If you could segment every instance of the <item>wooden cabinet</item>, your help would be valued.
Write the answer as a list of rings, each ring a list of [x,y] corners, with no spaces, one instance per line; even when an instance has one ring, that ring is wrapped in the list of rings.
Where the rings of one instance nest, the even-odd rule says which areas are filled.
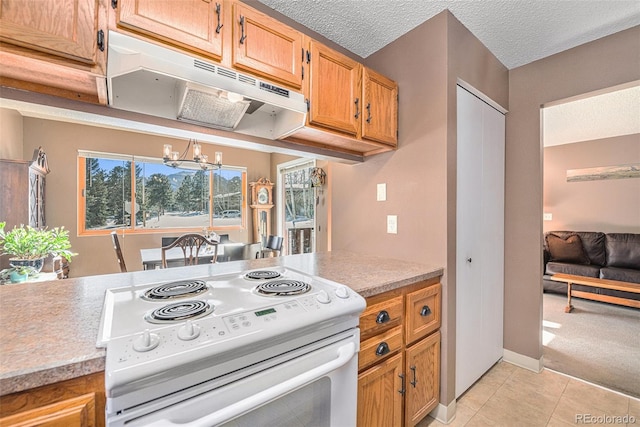
[[[0,7],[0,57],[2,64],[0,68],[0,83],[6,86],[88,101],[106,103],[106,87],[99,77],[104,77],[106,60],[106,30],[107,16],[105,0],[70,1],[61,2],[52,0],[26,0],[18,1],[2,0]]]
[[[363,67],[363,90],[362,94],[363,104],[363,113],[361,122],[362,126],[362,138],[388,144],[392,146],[397,146],[397,117],[398,95],[398,88],[396,83],[390,79],[366,67]]]
[[[309,110],[306,127],[285,138],[287,141],[337,150],[352,154],[366,156],[392,150],[397,147],[397,120],[398,88],[396,83],[388,78],[362,65],[356,61],[314,40],[306,41],[308,52],[305,56],[305,64],[309,71],[303,82],[303,91],[309,102]]]
[[[348,57],[330,49],[314,41],[310,41],[310,81],[309,91],[310,107],[308,123],[315,126],[323,127],[342,132],[355,137],[360,136],[360,123],[362,112],[361,79],[361,65],[357,62]]]
[[[246,71],[290,86],[298,89],[302,88],[302,62],[303,50],[301,33],[264,14],[239,2],[234,2],[233,9],[232,66],[237,69]]]
[[[219,61],[223,58],[223,33],[228,27],[223,23],[224,9],[228,3],[221,0],[204,1],[200,0],[163,1],[151,0],[119,0],[117,8],[117,26],[141,33],[195,52]]]
[[[368,298],[367,308],[360,317],[361,345],[359,357],[358,427],[416,426],[439,403],[440,363],[441,286],[437,277],[427,281]]]
[[[105,425],[105,415],[104,372],[93,374],[0,397],[0,427],[11,426],[29,426],[100,427]]]

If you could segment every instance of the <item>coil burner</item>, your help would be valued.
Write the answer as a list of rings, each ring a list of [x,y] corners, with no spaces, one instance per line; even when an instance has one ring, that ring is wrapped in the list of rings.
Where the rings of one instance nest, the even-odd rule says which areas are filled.
[[[272,281],[264,282],[256,287],[256,293],[267,296],[289,296],[302,294],[307,292],[311,289],[311,285],[308,283],[296,280],[270,280]]]
[[[159,324],[164,323],[177,322],[202,317],[211,313],[215,308],[207,302],[198,300],[188,300],[169,304],[155,310],[145,315],[145,319],[149,322]]]
[[[146,300],[152,301],[176,299],[180,298],[191,297],[207,291],[207,286],[205,282],[201,280],[182,280],[184,281],[179,281],[167,283],[157,286],[148,290],[143,294],[142,298]]]
[[[281,273],[277,271],[273,270],[257,270],[255,271],[251,271],[245,274],[245,279],[256,280],[268,280],[275,279],[281,277]]]

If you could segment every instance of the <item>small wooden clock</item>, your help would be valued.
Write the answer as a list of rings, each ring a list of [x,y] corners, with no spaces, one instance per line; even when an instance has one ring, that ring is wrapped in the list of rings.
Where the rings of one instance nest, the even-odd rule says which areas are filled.
[[[261,178],[254,182],[250,183],[251,189],[251,204],[250,206],[253,210],[253,222],[254,242],[264,243],[267,237],[271,234],[271,210],[274,206],[273,201],[273,188],[274,184],[270,182],[267,178]]]

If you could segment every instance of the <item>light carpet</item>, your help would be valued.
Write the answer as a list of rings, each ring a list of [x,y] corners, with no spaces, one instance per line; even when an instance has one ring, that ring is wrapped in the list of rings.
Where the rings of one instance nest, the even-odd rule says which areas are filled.
[[[574,309],[571,313],[565,313],[566,296],[546,292],[543,296],[543,346],[544,366],[550,369],[576,377],[640,399],[640,309],[631,308],[575,298],[571,299]]]

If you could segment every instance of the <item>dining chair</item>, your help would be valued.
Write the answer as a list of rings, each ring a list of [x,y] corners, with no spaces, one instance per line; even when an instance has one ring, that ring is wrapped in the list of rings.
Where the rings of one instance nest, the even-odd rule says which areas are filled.
[[[111,232],[111,237],[113,245],[117,258],[117,260],[119,264],[121,272],[127,272],[127,270],[124,258],[122,252],[116,230]]]
[[[212,250],[212,253],[207,252],[205,256],[212,256],[212,263],[215,263],[217,259],[218,247],[218,242],[210,240],[206,237],[202,235],[193,233],[180,236],[175,241],[168,245],[162,247],[162,268],[167,268],[166,252],[171,249],[177,247],[181,248],[184,256],[184,265],[194,265],[198,264],[198,258],[201,252]]]
[[[282,249],[283,239],[281,236],[269,235],[263,248],[260,252],[259,257],[262,258],[272,257],[280,255]]]

